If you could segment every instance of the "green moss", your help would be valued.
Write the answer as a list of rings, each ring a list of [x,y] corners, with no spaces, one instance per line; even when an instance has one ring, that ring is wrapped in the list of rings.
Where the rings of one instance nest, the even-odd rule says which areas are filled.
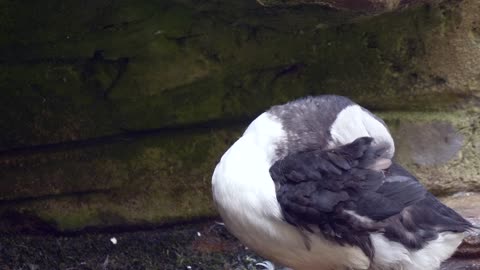
[[[105,102],[99,98],[94,88],[88,88],[81,75],[83,64],[73,65],[58,63],[41,63],[39,64],[30,64],[6,65],[0,66],[0,87],[4,96],[0,102],[0,123],[2,134],[0,138],[0,148],[9,148],[21,145],[28,145],[86,138],[99,134],[103,134],[116,131],[108,119],[109,109]]]
[[[374,17],[351,20],[352,14],[335,12],[317,7],[280,8],[266,9],[251,1],[161,1],[92,1],[52,1],[40,4],[32,1],[0,2],[0,87],[3,96],[0,100],[0,149],[97,138],[129,130],[155,129],[167,126],[186,125],[213,120],[252,118],[270,106],[306,95],[333,93],[349,96],[366,107],[382,112],[391,124],[401,118],[417,121],[417,113],[406,114],[402,111],[437,112],[449,109],[470,98],[470,90],[447,88],[445,79],[431,74],[423,67],[432,43],[431,35],[453,31],[460,18],[455,3],[420,7]],[[214,132],[152,136],[123,141],[103,141],[75,149],[64,148],[49,152],[3,157],[0,161],[0,198],[10,202],[2,207],[35,213],[64,230],[74,230],[89,226],[108,226],[127,223],[160,223],[213,214],[210,198],[210,176],[219,157],[239,133],[236,128]],[[432,118],[452,121],[476,142],[474,130],[461,119],[474,119],[479,111],[431,113]],[[476,166],[475,146],[472,142],[463,153]],[[458,172],[467,168],[459,164],[453,178],[463,183]],[[447,171],[451,164],[437,170],[433,168],[430,173]],[[468,174],[476,182],[473,168]],[[419,120],[430,116],[418,113]]]
[[[205,80],[171,89],[165,90],[160,94],[152,94],[151,96],[139,95],[134,103],[129,97],[114,97],[115,104],[118,106],[118,121],[121,121],[127,128],[132,129],[159,128],[159,127],[177,124],[186,124],[222,118],[222,87],[218,79],[212,78],[203,79]]]
[[[12,210],[31,213],[54,225],[60,230],[76,230],[90,226],[105,227],[103,226],[158,224],[213,215],[215,211],[211,199],[211,175],[218,159],[238,135],[239,129],[227,129],[214,132],[194,132],[190,134],[183,134],[149,137],[132,141],[123,141],[81,149],[65,149],[50,153],[36,154],[4,160],[0,163],[1,179],[5,179],[0,184],[0,200],[13,202],[2,206],[1,212]]]
[[[143,129],[243,116],[251,117],[272,105],[309,94],[335,93],[349,96],[372,109],[443,109],[451,105],[450,97],[461,97],[462,93],[438,95],[431,91],[433,83],[443,84],[442,78],[435,78],[418,68],[429,46],[429,36],[432,31],[449,31],[459,18],[454,5],[422,7],[349,22],[353,15],[315,7],[278,8],[266,9],[254,3],[208,2],[198,6],[193,1],[166,1],[130,1],[114,3],[107,1],[53,1],[40,5],[31,1],[2,3],[0,17],[1,23],[0,66],[3,75],[0,84],[3,93],[1,147],[5,148],[24,145],[82,139],[112,134],[121,129]]]

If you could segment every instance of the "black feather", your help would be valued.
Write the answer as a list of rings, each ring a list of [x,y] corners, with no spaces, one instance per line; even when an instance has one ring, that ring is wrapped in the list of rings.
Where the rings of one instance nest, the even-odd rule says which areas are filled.
[[[378,171],[369,169],[379,158],[383,158],[385,149],[372,145],[373,138],[363,137],[351,143],[334,149],[303,152],[289,155],[275,163],[270,169],[270,174],[277,187],[277,197],[287,222],[310,231],[310,226],[317,225],[324,237],[338,243],[359,246],[367,256],[373,257],[373,250],[369,235],[373,230],[382,233],[390,240],[398,242],[414,250],[423,247],[428,241],[436,238],[440,232],[447,231],[462,232],[471,228],[471,224],[451,209],[442,204],[423,187],[414,176],[398,165],[394,164],[386,171]],[[352,212],[365,218],[357,218]]]

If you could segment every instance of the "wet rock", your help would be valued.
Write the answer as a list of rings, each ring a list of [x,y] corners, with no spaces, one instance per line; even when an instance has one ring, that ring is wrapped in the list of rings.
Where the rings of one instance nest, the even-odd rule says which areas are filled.
[[[478,146],[480,142],[480,134],[476,131],[480,126],[480,112],[467,110],[461,113],[458,111],[454,113],[403,112],[391,113],[380,113],[389,127],[395,142],[395,160],[414,174],[434,194],[443,196],[466,190],[480,190],[480,161],[478,153]]]
[[[442,165],[455,158],[458,153],[462,148],[464,141],[462,134],[449,122],[440,121],[424,122],[425,123],[403,122],[397,130],[395,136],[400,138],[398,144],[407,146],[410,158],[416,165]]]
[[[478,228],[467,233],[467,236],[451,259],[444,263],[442,267],[443,270],[455,270],[466,269],[473,270],[480,269],[480,231]],[[443,202],[456,210],[470,221],[476,226],[480,226],[480,193],[462,192],[443,199]]]

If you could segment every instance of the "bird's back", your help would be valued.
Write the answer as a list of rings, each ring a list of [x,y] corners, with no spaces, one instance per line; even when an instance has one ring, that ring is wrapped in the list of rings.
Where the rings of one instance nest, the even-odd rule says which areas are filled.
[[[298,270],[321,269],[419,269],[432,270],[452,254],[463,238],[462,232],[469,228],[469,223],[452,210],[442,204],[426,191],[417,199],[408,200],[409,192],[416,192],[418,183],[415,178],[396,164],[389,168],[384,168],[384,163],[373,169],[385,177],[409,179],[407,184],[393,183],[382,189],[381,184],[369,184],[373,190],[337,190],[339,196],[333,196],[328,184],[333,179],[323,177],[331,164],[343,170],[350,180],[356,177],[354,161],[347,159],[349,166],[335,159],[328,151],[335,151],[363,137],[370,138],[367,146],[380,150],[376,160],[390,160],[393,156],[395,147],[391,136],[384,122],[373,114],[344,97],[334,96],[309,97],[273,107],[251,123],[243,135],[224,155],[214,171],[212,183],[214,201],[228,229],[248,246],[264,256]],[[296,212],[287,210],[297,206],[297,199],[313,206],[314,211],[326,211],[325,216],[330,221],[317,220],[319,224],[308,230],[301,226],[303,215],[298,215],[295,220],[291,218]],[[384,222],[383,228],[361,232],[352,230],[327,211],[341,211],[362,222]],[[323,205],[317,205],[302,193],[295,181],[306,178],[317,191],[312,197]],[[375,211],[374,196],[381,196],[391,201],[392,209],[383,208],[381,213]],[[352,235],[354,242],[334,238],[339,227],[343,233],[363,234],[363,238]],[[403,194],[391,193],[397,186],[405,189]],[[394,204],[395,198],[403,198],[404,204]],[[370,183],[369,176],[357,176]],[[325,209],[324,205],[332,205],[332,210]],[[309,174],[308,170],[317,170],[318,173]],[[326,233],[333,233],[334,237],[326,237]],[[321,153],[317,155],[307,154],[313,152]],[[373,220],[379,216],[383,220]],[[370,254],[367,246],[373,250]],[[348,209],[355,209],[359,214]],[[362,241],[368,242],[366,247]],[[280,169],[272,171],[276,167]]]

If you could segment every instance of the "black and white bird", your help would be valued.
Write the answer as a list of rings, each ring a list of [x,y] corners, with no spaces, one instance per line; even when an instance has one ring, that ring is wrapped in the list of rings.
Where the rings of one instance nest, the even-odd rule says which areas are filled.
[[[216,167],[212,179],[213,198],[226,227],[247,246],[265,258],[297,270],[342,270],[346,269],[395,270],[437,270],[441,263],[452,255],[464,237],[464,232],[472,228],[471,224],[454,211],[441,203],[421,185],[415,177],[392,160],[395,151],[394,142],[384,122],[366,109],[341,96],[327,95],[315,97],[309,97],[272,107],[253,121],[241,137],[225,153]]]

